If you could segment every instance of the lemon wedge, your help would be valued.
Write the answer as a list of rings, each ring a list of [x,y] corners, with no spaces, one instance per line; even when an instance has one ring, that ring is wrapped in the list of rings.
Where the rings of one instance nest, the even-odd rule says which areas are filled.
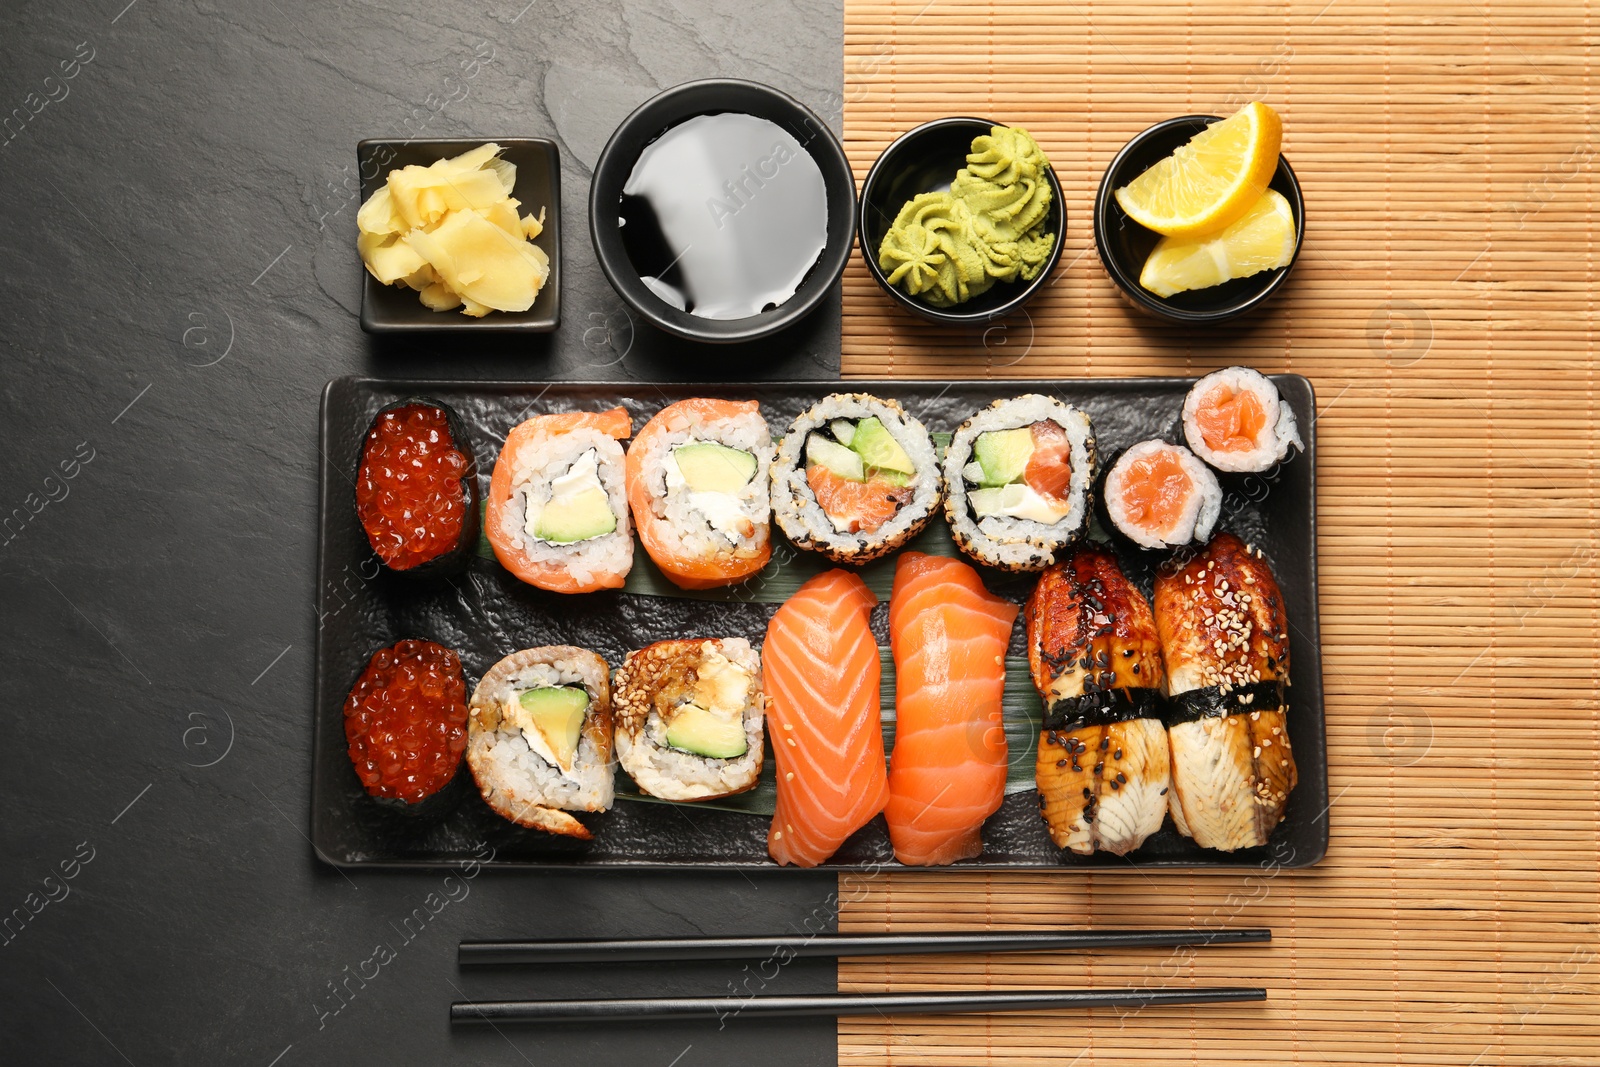
[[[1242,217],[1219,233],[1197,238],[1163,237],[1146,260],[1140,275],[1140,286],[1164,298],[1185,291],[1208,287],[1290,264],[1296,247],[1296,228],[1290,203],[1277,191],[1268,189]]]
[[[1230,117],[1212,124],[1115,193],[1116,201],[1133,221],[1164,236],[1191,237],[1214,233],[1231,225],[1247,212],[1263,194],[1278,166],[1282,129],[1281,119],[1270,106],[1255,100]]]

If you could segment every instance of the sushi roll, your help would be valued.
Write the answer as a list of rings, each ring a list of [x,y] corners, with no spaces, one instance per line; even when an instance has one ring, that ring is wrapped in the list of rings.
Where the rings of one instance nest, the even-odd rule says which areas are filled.
[[[453,651],[425,640],[404,640],[375,652],[349,694],[344,707],[344,724],[349,757],[365,791],[387,806],[413,815],[434,811],[457,798],[444,792],[456,775],[467,743],[468,713],[459,656]]]
[[[1142,547],[1154,549],[1171,548],[1209,537],[1221,513],[1222,493],[1215,475],[1186,448],[1156,439],[1132,445],[1114,462],[1106,477],[1103,492],[1107,516],[1118,531]]]
[[[1272,380],[1248,367],[1230,367],[1200,378],[1187,394],[1181,413],[1185,437],[1194,453],[1211,466],[1226,472],[1262,472],[1285,458],[1291,447],[1304,451],[1292,408],[1282,400]]]
[[[744,638],[663,641],[630,653],[613,677],[616,752],[621,765],[645,793],[667,800],[690,801],[729,796],[755,787],[763,762],[764,700],[761,687],[759,655]]]
[[[570,811],[608,811],[614,800],[612,755],[613,728],[608,669],[604,659],[592,652],[572,646],[549,646],[522,650],[504,658],[483,676],[470,701],[467,761],[484,800],[497,814],[519,825],[582,839],[592,838],[592,834]]]
[[[394,572],[411,575],[437,574],[462,569],[476,546],[479,532],[477,467],[463,425],[452,409],[435,401],[413,397],[385,407],[374,418],[365,435],[355,480],[356,513],[371,547],[383,566]]]
[[[1168,809],[1170,780],[1168,735],[1160,713],[1164,673],[1157,627],[1148,601],[1122,572],[1115,557],[1101,546],[1084,546],[1043,574],[1026,606],[1028,660],[1034,682],[1046,706],[1037,753],[1036,772],[1041,814],[1056,845],[1085,855],[1101,849],[1121,856],[1138,847],[1163,824]]]
[[[1173,781],[1169,807],[1178,830],[1204,847],[1227,851],[1264,845],[1282,818],[1298,776],[1286,724],[1289,644],[1283,597],[1264,557],[1226,532],[1181,565],[1163,567],[1155,582],[1154,609],[1173,706],[1168,716]]]
[[[485,521],[487,537],[499,562],[520,580],[544,589],[568,594],[622,587],[632,564],[633,544],[625,491],[625,461],[620,441],[631,435],[631,419],[622,407],[603,412],[576,412],[534,416],[511,430],[494,467]]]
[[[925,527],[942,499],[940,476],[932,441],[922,423],[905,413],[897,402],[867,395],[840,393],[826,397],[797,418],[781,442],[771,469],[773,513],[780,527],[797,547],[817,551],[837,563],[865,563],[894,551]]]
[[[770,559],[770,470],[772,451],[770,432],[756,402],[698,398],[672,403],[649,420],[635,438],[626,455],[627,496],[642,545],[661,571],[679,587],[701,589],[741,582],[762,569]]]
[[[1090,510],[1090,493],[1096,457],[1095,442],[1089,418],[1081,411],[1052,397],[1031,394],[997,401],[968,419],[954,434],[944,459],[945,511],[956,543],[978,562],[1012,571],[1039,571],[1050,565],[1062,548],[1086,532]]]

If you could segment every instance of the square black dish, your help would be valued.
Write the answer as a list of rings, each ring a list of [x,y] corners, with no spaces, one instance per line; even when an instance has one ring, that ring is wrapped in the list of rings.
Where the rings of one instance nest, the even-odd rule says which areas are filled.
[[[439,822],[397,814],[366,796],[346,754],[342,710],[347,693],[375,649],[406,637],[427,638],[459,651],[469,687],[506,653],[537,645],[569,643],[594,650],[615,666],[627,651],[658,640],[687,636],[742,636],[759,643],[777,603],[756,580],[732,598],[664,594],[644,580],[651,566],[641,549],[626,589],[574,596],[543,592],[521,583],[490,558],[474,558],[464,575],[428,586],[381,571],[355,516],[353,482],[364,431],[378,410],[404,396],[426,396],[453,407],[466,427],[485,485],[507,431],[530,414],[625,406],[637,427],[666,404],[695,395],[758,400],[776,436],[800,412],[831,392],[849,388],[896,399],[938,435],[996,399],[1034,391],[1061,397],[1091,416],[1102,458],[1150,436],[1173,436],[1190,379],[712,384],[425,382],[340,378],[324,390],[319,441],[322,452],[311,836],[320,859],[339,866],[435,867],[490,855],[493,866],[585,869],[778,869],[766,852],[767,816],[717,807],[620,799],[609,812],[587,818],[595,839],[585,842],[521,828],[497,817],[468,785],[466,801]],[[1308,448],[1264,475],[1221,476],[1226,501],[1221,526],[1262,547],[1283,589],[1291,632],[1290,736],[1301,777],[1283,820],[1266,846],[1227,854],[1202,849],[1167,825],[1128,857],[1063,853],[1049,841],[1032,789],[1012,791],[984,827],[985,853],[956,867],[979,869],[1179,867],[1228,869],[1308,866],[1322,859],[1328,843],[1327,767],[1316,584],[1314,396],[1306,378],[1286,374],[1273,380],[1294,411]],[[895,865],[881,816],[848,840],[827,866],[845,870]],[[1160,555],[1117,543],[1117,552],[1130,578],[1148,593]],[[984,570],[984,581],[998,594],[1021,600],[1033,579]],[[873,624],[882,645],[885,608],[879,607]],[[1013,736],[1013,761],[1033,760]],[[771,570],[786,553],[780,536]],[[1022,647],[1020,624],[1013,635],[1013,654]]]
[[[362,140],[357,147],[362,203],[384,184],[390,171],[408,165],[424,166],[459,155],[490,140],[504,148],[500,156],[518,168],[513,196],[521,202],[520,214],[544,212],[544,230],[532,242],[549,256],[550,274],[529,310],[517,313],[493,311],[481,318],[470,317],[457,310],[436,312],[423,305],[414,290],[381,283],[366,270],[352,244],[352,268],[363,272],[361,328],[370,334],[425,330],[545,333],[555,330],[560,318],[560,171],[558,146],[551,140],[539,138],[477,138],[467,139]]]

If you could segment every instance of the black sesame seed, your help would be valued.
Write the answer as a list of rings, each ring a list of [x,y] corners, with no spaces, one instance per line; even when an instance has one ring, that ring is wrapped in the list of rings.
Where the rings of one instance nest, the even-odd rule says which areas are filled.
[[[1126,783],[1127,779],[1124,773],[1118,772],[1116,776],[1116,783]]]
[[[1094,767],[1094,774],[1099,775],[1103,772],[1104,764],[1103,762],[1098,762]]]
[[[1163,787],[1160,791],[1159,795],[1165,796],[1168,792],[1168,787]]]
[[[1114,779],[1111,783],[1111,787],[1114,791],[1120,789],[1120,783]]]
[[[1121,760],[1123,757],[1122,749],[1119,748],[1114,751],[1113,755],[1113,759],[1117,760]]]
[[[1067,760],[1063,759],[1057,761],[1056,766],[1059,768],[1067,766]]]
[[[1100,745],[1100,749],[1104,751],[1108,749],[1110,744],[1109,738],[1102,738]]]
[[[1083,796],[1087,799],[1092,799],[1092,790],[1088,787],[1084,787],[1082,790]]]

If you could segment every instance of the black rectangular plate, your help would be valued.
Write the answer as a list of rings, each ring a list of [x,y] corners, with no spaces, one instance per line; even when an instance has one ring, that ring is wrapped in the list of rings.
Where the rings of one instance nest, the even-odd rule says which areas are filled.
[[[620,801],[607,813],[586,818],[595,838],[587,843],[521,828],[497,817],[475,794],[439,821],[392,812],[366,796],[347,758],[341,706],[373,651],[405,637],[427,638],[459,650],[469,686],[505,654],[530,646],[568,643],[592,649],[616,665],[627,651],[657,640],[686,636],[743,636],[759,644],[776,605],[645,596],[617,590],[569,597],[521,584],[492,560],[474,559],[464,575],[432,585],[381,571],[354,514],[353,481],[364,431],[379,409],[401,398],[424,395],[453,407],[467,426],[484,485],[509,429],[531,414],[625,406],[637,428],[665,404],[696,395],[758,400],[777,437],[800,412],[833,391],[863,391],[898,400],[932,432],[949,431],[996,398],[1040,391],[1081,407],[1092,418],[1103,466],[1131,443],[1153,437],[1181,440],[1179,411],[1192,380],[1172,378],[982,382],[871,381],[727,384],[412,382],[340,378],[324,390],[320,434],[322,456],[311,837],[322,860],[340,866],[435,867],[481,857],[493,847],[492,866],[587,869],[778,869],[766,854],[767,817],[679,804]],[[1063,854],[1047,836],[1033,791],[1011,794],[984,828],[985,851],[960,868],[996,869],[1305,867],[1322,859],[1328,842],[1326,746],[1316,586],[1314,396],[1306,378],[1286,374],[1273,379],[1295,412],[1307,450],[1262,475],[1222,476],[1225,502],[1221,526],[1264,549],[1284,592],[1291,632],[1291,739],[1300,777],[1284,820],[1264,847],[1225,853],[1202,849],[1167,825],[1130,856]],[[896,868],[881,815],[847,841],[827,866],[845,870]],[[1161,555],[1118,542],[1116,549],[1130,577],[1148,593]],[[984,570],[989,588],[1020,601],[1032,579]],[[883,606],[874,614],[874,629],[885,644]],[[1013,635],[1013,654],[1022,653],[1021,625]]]

